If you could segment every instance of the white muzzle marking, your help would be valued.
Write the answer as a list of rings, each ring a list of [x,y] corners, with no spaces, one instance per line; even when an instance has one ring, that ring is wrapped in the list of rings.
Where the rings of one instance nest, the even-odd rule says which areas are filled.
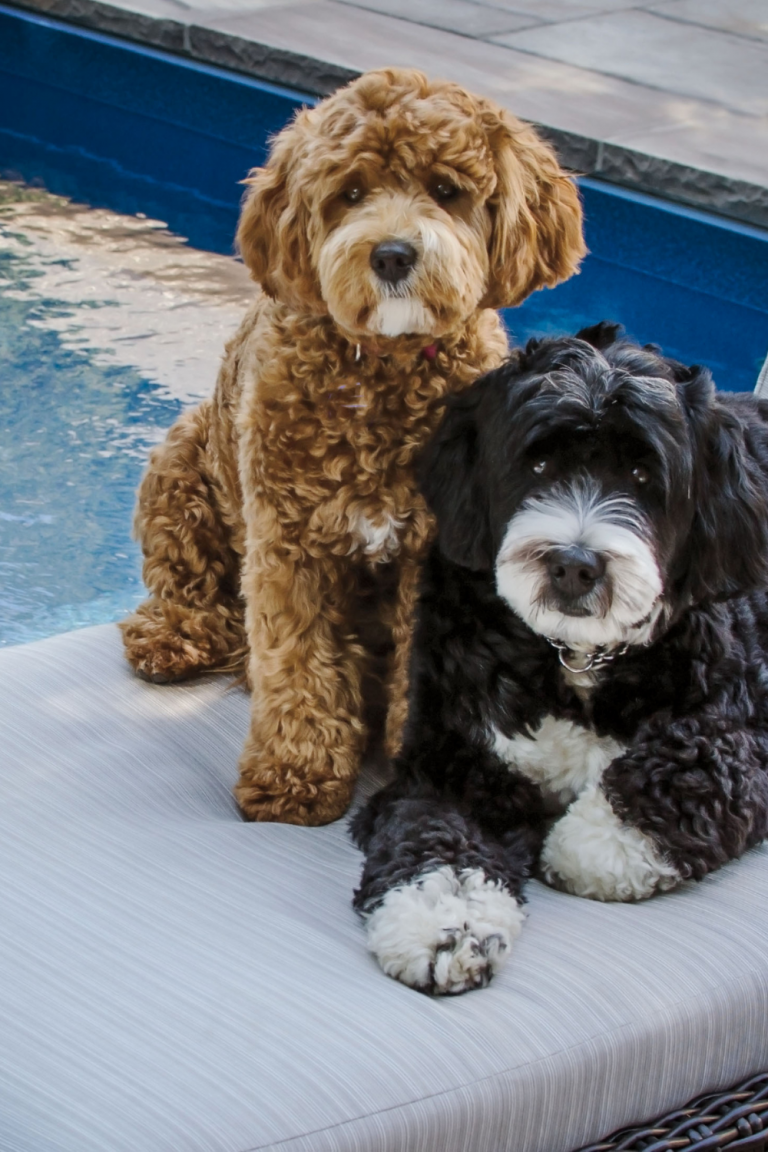
[[[588,482],[554,488],[548,495],[532,497],[510,521],[496,561],[496,584],[498,593],[535,632],[568,645],[574,651],[621,644],[647,642],[661,611],[662,582],[646,518],[633,502],[626,497],[602,496],[596,485]],[[555,605],[545,561],[551,549],[577,546],[594,551],[603,557],[607,565],[600,590],[587,594],[581,599],[589,614],[572,616]]]

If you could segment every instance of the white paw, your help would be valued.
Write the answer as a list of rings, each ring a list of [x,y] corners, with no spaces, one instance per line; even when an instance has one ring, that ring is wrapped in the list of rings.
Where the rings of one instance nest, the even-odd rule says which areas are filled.
[[[602,791],[596,785],[590,785],[571,805],[563,817],[552,827],[542,850],[541,863],[546,882],[577,895],[603,901],[629,901],[645,899],[658,890],[667,890],[679,883],[680,875],[659,853],[653,841],[638,829],[619,820]]]
[[[524,914],[518,901],[497,882],[487,880],[482,869],[466,870],[457,874],[450,866],[443,866],[435,871],[424,874],[409,884],[389,891],[382,904],[371,913],[367,920],[368,945],[387,974],[414,988],[437,994],[454,994],[486,985],[503,964],[523,924]]]

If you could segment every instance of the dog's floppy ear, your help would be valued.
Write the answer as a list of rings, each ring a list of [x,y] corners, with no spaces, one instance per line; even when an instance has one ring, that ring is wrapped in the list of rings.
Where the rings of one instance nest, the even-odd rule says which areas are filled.
[[[738,414],[717,398],[709,371],[695,367],[689,370],[689,378],[678,385],[692,429],[694,444],[692,491],[694,518],[688,544],[688,560],[684,586],[685,597],[695,603],[708,600],[723,599],[750,591],[768,583],[768,490],[766,468],[768,464],[768,430],[756,411]]]
[[[446,413],[437,431],[422,454],[418,470],[420,486],[426,500],[437,519],[439,546],[444,555],[454,563],[475,570],[490,569],[493,562],[487,496],[483,482],[480,455],[480,441],[477,413],[482,397],[484,377],[467,392],[449,397],[446,403]]]
[[[536,289],[554,286],[574,274],[587,251],[583,240],[581,204],[575,185],[560,168],[553,150],[529,127],[504,110],[486,101],[481,101],[481,114],[493,156],[497,180],[496,189],[487,203],[492,217],[492,231],[489,246],[489,280],[482,306],[497,308],[519,304]]]
[[[252,276],[270,296],[291,303],[323,309],[319,285],[312,266],[309,247],[309,211],[303,199],[303,182],[293,176],[311,125],[311,110],[305,109],[273,139],[266,166],[252,170],[245,182],[248,186],[243,202],[237,233],[237,246]]]

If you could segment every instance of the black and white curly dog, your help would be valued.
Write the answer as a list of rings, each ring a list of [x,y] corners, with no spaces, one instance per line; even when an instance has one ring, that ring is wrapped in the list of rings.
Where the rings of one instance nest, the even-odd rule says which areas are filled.
[[[386,973],[424,992],[455,993],[487,984],[506,958],[523,922],[521,889],[536,860],[546,881],[577,895],[607,901],[638,900],[706,875],[768,835],[768,406],[751,397],[716,394],[710,375],[618,338],[616,326],[602,324],[568,338],[534,341],[453,401],[423,464],[423,490],[438,519],[439,534],[426,568],[414,642],[409,716],[394,779],[353,820],[353,834],[367,856],[355,904],[366,919],[369,945]]]

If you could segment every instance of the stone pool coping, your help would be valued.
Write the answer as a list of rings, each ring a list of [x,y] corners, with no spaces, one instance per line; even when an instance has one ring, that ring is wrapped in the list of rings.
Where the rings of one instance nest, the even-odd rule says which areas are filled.
[[[325,95],[366,69],[387,63],[425,67],[434,74],[443,74],[491,96],[540,128],[556,147],[563,164],[574,171],[760,227],[768,227],[768,120],[761,116],[747,117],[709,100],[686,101],[686,111],[672,111],[672,95],[601,72],[591,72],[554,60],[513,50],[505,46],[325,0],[290,5],[277,0],[267,6],[196,10],[174,0],[129,0],[113,5],[99,0],[12,0],[12,5],[207,64],[211,64],[317,96]],[[621,135],[645,136],[647,151],[618,141]],[[709,117],[714,127],[702,137],[701,117]],[[730,158],[722,144],[724,134],[735,141]]]

